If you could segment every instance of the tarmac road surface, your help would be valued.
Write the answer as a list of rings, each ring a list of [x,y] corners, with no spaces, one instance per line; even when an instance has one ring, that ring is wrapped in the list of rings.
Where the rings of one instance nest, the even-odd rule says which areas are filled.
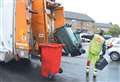
[[[62,62],[61,66],[62,66],[64,72],[61,74],[56,75],[55,79],[54,80],[50,80],[45,78],[42,78],[40,75],[40,63],[39,59],[34,58],[30,61],[32,62],[27,62],[22,60],[18,62],[14,61],[14,60],[10,62],[5,64],[1,63],[0,64],[0,82],[120,82],[120,64],[119,60],[118,62],[112,62],[107,66],[106,66],[104,70],[100,71],[98,71],[97,76],[97,78],[95,79],[93,79],[93,72],[91,69],[89,78],[86,78],[85,71],[86,64],[87,58],[87,53],[81,56],[75,57],[62,57]],[[87,49],[87,47],[88,46],[84,45],[84,48]],[[92,69],[92,66],[91,67]]]

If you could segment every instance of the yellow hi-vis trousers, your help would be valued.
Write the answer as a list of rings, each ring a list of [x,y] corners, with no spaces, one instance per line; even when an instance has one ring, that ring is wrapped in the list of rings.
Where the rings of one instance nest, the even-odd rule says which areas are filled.
[[[94,54],[90,52],[88,52],[88,58],[87,62],[86,71],[89,72],[90,64],[92,63],[94,66],[94,70],[93,68],[94,71],[95,76],[97,71],[97,70],[95,66],[95,65],[99,58],[99,54]]]
[[[95,65],[99,58],[99,54],[94,54],[90,52],[88,52],[88,61],[90,61],[95,67]]]

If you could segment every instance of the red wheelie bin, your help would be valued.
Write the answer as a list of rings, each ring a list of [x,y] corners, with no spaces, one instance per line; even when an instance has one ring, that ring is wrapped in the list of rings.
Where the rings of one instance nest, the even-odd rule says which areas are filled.
[[[41,53],[41,61],[42,59],[41,64],[41,69],[40,74],[42,77],[46,77],[50,79],[54,77],[57,73],[59,73],[61,69],[60,66],[61,62],[62,50],[64,46],[63,44],[59,44],[51,43],[49,44],[40,44],[39,49],[40,47]]]

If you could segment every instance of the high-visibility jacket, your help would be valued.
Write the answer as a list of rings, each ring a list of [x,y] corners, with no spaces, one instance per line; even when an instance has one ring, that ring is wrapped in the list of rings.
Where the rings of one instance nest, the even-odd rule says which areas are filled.
[[[89,52],[93,53],[91,54],[99,55],[100,51],[101,52],[103,44],[104,44],[105,40],[103,37],[97,34],[96,33],[90,43],[89,50]]]

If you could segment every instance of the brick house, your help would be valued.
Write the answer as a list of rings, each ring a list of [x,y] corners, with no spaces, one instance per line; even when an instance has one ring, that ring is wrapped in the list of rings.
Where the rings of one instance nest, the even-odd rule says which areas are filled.
[[[100,29],[105,30],[103,31],[108,32],[111,27],[112,27],[112,23],[96,23],[96,26]]]
[[[95,26],[94,20],[92,18],[85,14],[68,11],[65,11],[64,15],[65,19],[65,24],[68,23],[66,24],[71,24],[72,25],[72,29],[75,30],[81,30],[90,31],[94,31],[94,29],[93,29]]]

